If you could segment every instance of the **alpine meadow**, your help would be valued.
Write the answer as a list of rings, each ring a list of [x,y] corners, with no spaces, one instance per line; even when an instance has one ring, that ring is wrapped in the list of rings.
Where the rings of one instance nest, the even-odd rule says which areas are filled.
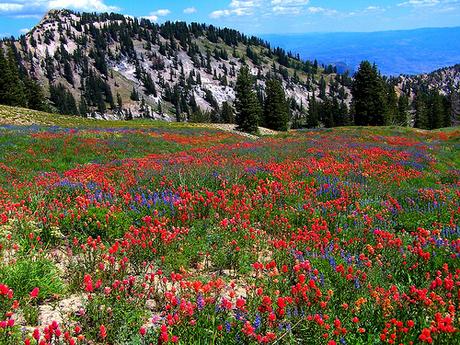
[[[366,5],[333,0],[165,1],[132,3],[119,0],[75,1],[0,1],[0,345],[227,345],[277,344],[372,345],[460,344],[460,61],[455,42],[448,43],[460,13],[459,1],[375,1]],[[442,66],[428,74],[403,73],[427,66]]]

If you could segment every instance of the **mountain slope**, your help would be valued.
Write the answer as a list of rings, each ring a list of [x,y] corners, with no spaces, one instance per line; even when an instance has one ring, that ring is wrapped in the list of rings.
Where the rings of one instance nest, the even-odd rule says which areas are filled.
[[[334,74],[332,68],[327,73],[310,62],[301,61],[281,49],[273,49],[263,41],[254,37],[248,37],[234,30],[217,28],[201,24],[167,23],[160,25],[152,23],[148,20],[128,17],[116,14],[89,14],[63,10],[49,12],[31,32],[14,42],[15,54],[24,72],[30,74],[49,90],[50,97],[57,109],[69,91],[76,100],[79,112],[95,117],[128,119],[134,117],[146,117],[169,121],[178,120],[200,121],[223,120],[222,105],[226,102],[232,103],[235,97],[234,85],[238,71],[243,64],[248,64],[256,79],[261,99],[266,78],[275,75],[283,80],[283,86],[289,98],[293,115],[301,114],[310,97],[321,92],[336,93],[344,103],[351,100],[346,85],[350,80]],[[11,42],[5,41],[2,48],[6,49]]]

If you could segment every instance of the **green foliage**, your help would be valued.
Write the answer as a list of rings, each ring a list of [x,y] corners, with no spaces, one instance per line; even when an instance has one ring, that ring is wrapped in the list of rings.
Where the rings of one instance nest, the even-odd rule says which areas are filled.
[[[20,71],[18,62],[11,46],[8,50],[6,58],[3,51],[0,47],[0,104],[4,104],[14,106],[26,107],[37,110],[46,110],[45,99],[43,95],[43,91],[39,84]]]
[[[289,107],[286,98],[284,90],[280,81],[276,79],[271,79],[266,82],[266,94],[264,108],[264,125],[268,128],[275,130],[283,131],[287,131],[288,127],[289,115]]]
[[[262,112],[261,107],[254,89],[254,81],[248,67],[245,66],[240,69],[237,80],[236,87],[236,99],[235,103],[236,107],[236,122],[238,130],[250,133],[256,133],[258,130],[258,124]]]
[[[95,294],[86,302],[84,314],[77,318],[78,323],[82,326],[82,328],[88,330],[88,334],[89,338],[95,341],[101,341],[100,332],[100,326],[105,325],[108,337],[104,340],[110,344],[119,345],[131,343],[132,339],[136,338],[139,329],[145,321],[146,314],[144,306],[145,301],[134,299],[129,300],[126,296],[118,298],[116,293],[112,293],[107,295],[101,294]]]
[[[226,101],[227,102],[223,102],[222,107],[221,113],[222,122],[227,123],[234,123],[235,119],[234,110],[230,104]]]
[[[437,90],[433,89],[434,90],[427,91],[419,90],[416,96],[415,103],[415,127],[423,129],[436,129],[444,127],[449,127],[451,124],[451,105],[448,99]]]
[[[398,99],[398,109],[397,118],[396,120],[398,125],[403,126],[408,126],[409,116],[409,101],[408,97],[404,94],[401,94],[399,98]]]
[[[40,291],[38,298],[42,300],[47,299],[55,295],[61,295],[64,291],[64,285],[59,275],[59,271],[55,265],[49,260],[42,258],[22,258],[17,261],[8,265],[4,265],[0,267],[0,281],[10,287],[14,291],[15,297],[20,300],[28,299],[30,293],[34,288],[38,287]]]
[[[385,117],[387,101],[387,88],[375,64],[373,66],[367,61],[363,61],[360,65],[358,72],[355,74],[355,78],[352,85],[352,90],[354,109],[355,125],[364,126],[368,125],[375,126],[385,124]]]
[[[78,110],[74,96],[61,84],[56,85],[58,86],[50,85],[50,99],[54,104],[60,114],[67,115],[77,115],[81,112]]]

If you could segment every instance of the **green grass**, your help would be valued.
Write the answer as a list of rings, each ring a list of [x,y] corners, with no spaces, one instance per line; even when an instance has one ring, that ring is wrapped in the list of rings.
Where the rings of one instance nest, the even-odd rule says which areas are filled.
[[[57,295],[62,295],[65,291],[65,287],[59,275],[59,270],[51,261],[42,258],[32,259],[23,257],[13,264],[0,267],[0,281],[10,287],[14,292],[14,298],[20,300],[28,300],[30,292],[37,286],[40,290],[38,298],[41,300],[45,300]]]

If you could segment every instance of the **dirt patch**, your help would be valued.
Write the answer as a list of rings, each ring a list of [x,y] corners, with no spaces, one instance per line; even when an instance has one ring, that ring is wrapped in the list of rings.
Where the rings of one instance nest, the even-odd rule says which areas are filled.
[[[233,124],[221,124],[205,123],[207,124],[202,124],[203,127],[217,129],[229,132],[246,137],[252,139],[256,140],[259,139],[259,136],[247,133],[246,133],[236,130],[237,125]],[[259,127],[259,135],[262,136],[276,135],[278,132],[263,127]]]

